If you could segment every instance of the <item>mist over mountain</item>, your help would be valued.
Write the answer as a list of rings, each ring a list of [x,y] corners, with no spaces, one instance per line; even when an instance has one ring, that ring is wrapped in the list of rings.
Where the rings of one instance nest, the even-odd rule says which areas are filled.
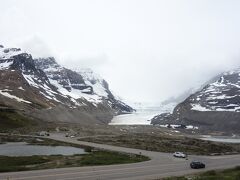
[[[206,82],[209,78],[224,71],[232,69],[239,65],[240,29],[239,21],[240,15],[239,11],[240,2],[233,0],[229,1],[219,0],[206,1],[174,0],[148,1],[144,0],[134,1],[135,0],[112,2],[107,0],[97,1],[79,1],[53,0],[49,1],[13,0],[4,0],[0,9],[0,38],[2,43],[10,47],[20,47],[30,53],[34,58],[54,56],[60,65],[70,69],[77,68],[91,68],[95,72],[101,75],[111,86],[114,91],[129,101],[138,102],[160,102],[172,97],[178,97],[184,92]]]

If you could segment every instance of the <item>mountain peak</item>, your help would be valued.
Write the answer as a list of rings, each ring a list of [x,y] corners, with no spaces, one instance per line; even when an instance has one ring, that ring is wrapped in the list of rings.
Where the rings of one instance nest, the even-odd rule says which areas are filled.
[[[19,48],[5,48],[2,46],[4,48],[0,48],[0,69],[10,69],[17,70],[21,69],[27,71],[30,69],[34,68],[34,64],[31,55],[25,52],[24,52]]]
[[[2,45],[0,45],[0,59],[10,59],[14,56],[21,54],[25,53],[19,48],[6,48]]]
[[[125,112],[130,112],[134,111],[131,107],[116,99],[108,88],[107,82],[98,76],[91,70],[86,70],[80,73],[64,67],[58,64],[54,57],[33,59],[31,55],[23,51],[19,48],[4,48],[0,48],[0,72],[1,76],[0,91],[0,103],[17,109],[20,107],[27,112],[26,114],[45,120],[58,120],[66,122],[70,121],[75,122],[81,119],[85,121],[86,119],[100,123],[106,123],[114,115]]]
[[[177,124],[191,125],[198,126],[202,130],[210,130],[208,129],[219,131],[239,131],[240,125],[240,69],[239,68],[223,73],[217,76],[210,81],[201,89],[191,95],[186,99],[175,107],[173,113],[168,115],[164,114],[157,116],[152,120],[152,124],[170,124],[168,123]]]
[[[45,70],[49,69],[50,70],[57,70],[62,67],[60,67],[60,66],[56,61],[54,57],[48,57],[46,58],[40,58],[34,59],[35,64],[39,67],[40,67]]]

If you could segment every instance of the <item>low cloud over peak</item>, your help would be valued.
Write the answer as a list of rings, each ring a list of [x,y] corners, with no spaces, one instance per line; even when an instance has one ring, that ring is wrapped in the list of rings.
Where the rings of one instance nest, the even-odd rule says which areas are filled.
[[[127,0],[119,1],[99,0],[81,1],[53,0],[49,1],[43,0],[25,0],[21,1],[15,0],[2,0],[0,10],[0,38],[3,45],[17,45],[33,54],[33,56],[55,56],[60,63],[69,67],[90,68],[103,76],[109,83],[111,88],[118,94],[125,98],[134,101],[147,101],[158,102],[177,95],[210,79],[217,74],[223,71],[240,66],[240,58],[239,54],[240,46],[240,27],[239,23],[240,13],[240,2],[233,0],[194,1],[188,0],[165,0],[161,1],[153,0]]]

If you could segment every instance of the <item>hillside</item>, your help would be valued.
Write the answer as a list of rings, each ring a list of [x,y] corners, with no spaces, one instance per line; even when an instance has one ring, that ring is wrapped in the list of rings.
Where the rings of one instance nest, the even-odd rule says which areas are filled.
[[[52,122],[64,122],[86,124],[105,124],[109,122],[115,114],[130,113],[134,110],[129,106],[115,98],[111,92],[106,81],[90,70],[78,72],[65,68],[58,64],[54,57],[33,59],[32,55],[22,51],[20,48],[5,48],[1,44],[0,49],[0,110],[4,112],[10,109],[17,113],[30,118]]]
[[[177,105],[174,109],[173,114],[162,114],[157,116],[152,119],[152,124],[174,124],[191,125],[199,127],[200,130],[215,131],[222,131],[232,133],[239,133],[240,125],[240,69],[234,69],[236,70],[229,71],[219,75],[214,78],[206,85],[200,90],[191,95],[182,102]]]

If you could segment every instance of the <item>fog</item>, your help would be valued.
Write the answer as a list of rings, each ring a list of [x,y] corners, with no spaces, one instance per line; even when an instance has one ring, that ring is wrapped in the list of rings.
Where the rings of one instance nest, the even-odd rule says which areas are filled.
[[[160,102],[172,96],[177,96],[190,88],[199,86],[203,83],[222,71],[238,67],[240,63],[240,10],[240,1],[235,0],[119,0],[23,0],[0,0],[0,45],[19,47],[33,54],[34,57],[40,57],[54,56],[61,64],[71,68],[91,68],[107,80],[112,90],[118,95],[127,100],[141,102]]]

